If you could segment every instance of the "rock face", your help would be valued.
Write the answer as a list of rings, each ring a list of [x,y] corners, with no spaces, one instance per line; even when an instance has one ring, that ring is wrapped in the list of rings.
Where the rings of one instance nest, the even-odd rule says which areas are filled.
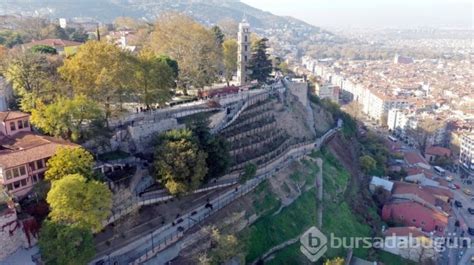
[[[30,247],[30,244],[36,243],[34,239],[30,238],[33,242],[28,243],[28,240],[25,235],[22,225],[18,219],[15,209],[7,209],[0,212],[0,261],[1,261],[13,253],[21,247],[27,248]]]

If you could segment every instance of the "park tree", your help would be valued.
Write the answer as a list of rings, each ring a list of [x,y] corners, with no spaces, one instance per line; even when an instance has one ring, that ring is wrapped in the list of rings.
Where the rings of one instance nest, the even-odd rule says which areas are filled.
[[[128,54],[124,52],[119,48],[111,44],[105,42],[93,41],[89,41],[78,48],[77,53],[72,57],[66,59],[63,66],[59,68],[60,75],[72,85],[74,93],[85,95],[86,97],[102,104],[105,111],[106,121],[111,115],[113,110],[113,106],[123,101],[123,97],[128,91],[131,85],[132,75],[131,67],[132,63]]]
[[[230,165],[231,158],[229,153],[229,149],[227,141],[222,137],[211,134],[209,127],[209,120],[202,117],[198,117],[191,122],[185,125],[192,130],[193,134],[196,138],[200,149],[207,153],[206,164],[208,168],[208,171],[205,177],[206,182],[207,181],[213,178],[217,178],[224,175],[227,171]]]
[[[211,30],[214,35],[215,40],[217,45],[221,47],[224,42],[225,36],[220,27],[216,25],[212,27]]]
[[[173,69],[167,64],[166,59],[161,59],[153,54],[148,52],[141,52],[136,59],[134,73],[135,87],[142,103],[149,109],[152,104],[158,103],[162,104],[170,99],[171,99],[172,93],[171,88],[173,87],[175,79]]]
[[[162,134],[158,136],[156,141],[155,160],[154,165],[156,178],[161,181],[171,194],[183,194],[194,190],[199,187],[208,171],[206,164],[207,155],[204,151],[200,150],[195,138],[190,130],[186,129],[174,130]]]
[[[249,61],[250,78],[253,80],[258,80],[258,82],[262,83],[266,81],[270,75],[272,71],[272,62],[269,58],[269,54],[267,52],[267,47],[268,49],[267,42],[268,41],[265,37],[256,42],[253,48],[252,56]]]
[[[326,260],[324,263],[324,265],[344,265],[345,263],[345,262],[344,258],[338,257],[334,257],[336,258]]]
[[[6,47],[11,48],[16,45],[24,43],[23,42],[21,35],[17,32],[9,30],[3,30],[1,31],[0,32],[0,44],[5,46]]]
[[[166,54],[178,62],[179,66],[178,88],[182,88],[186,94],[189,87],[201,88],[212,83],[217,80],[217,76],[219,72],[219,66],[221,58],[220,53],[220,48],[216,43],[214,35],[212,31],[205,28],[201,25],[190,18],[176,13],[169,13],[161,16],[157,22],[154,30],[151,34],[151,40],[148,46],[157,54]]]
[[[49,217],[52,221],[59,222],[70,225],[76,224],[81,227],[89,229],[96,233],[103,228],[103,223],[110,214],[112,206],[112,193],[105,184],[94,180],[88,180],[79,174],[72,174],[55,181],[52,183],[52,187],[47,196],[47,201],[51,209]]]
[[[173,76],[175,80],[178,78],[179,74],[179,66],[177,61],[170,58],[169,56],[165,55],[160,55],[159,57],[158,55],[158,60],[167,64],[171,69],[173,73]]]
[[[369,155],[364,155],[359,158],[359,162],[362,169],[365,174],[368,174],[376,169],[377,161],[374,159]]]
[[[4,74],[8,81],[10,81],[13,87],[14,93],[19,99],[19,104],[22,111],[29,112],[34,109],[38,101],[50,101],[57,95],[67,95],[61,79],[57,72],[58,67],[62,64],[61,58],[57,56],[51,56],[40,53],[34,53],[30,50],[25,51],[18,51],[10,56],[6,64],[4,70]]]
[[[210,264],[224,264],[233,258],[240,255],[242,251],[241,245],[238,240],[236,236],[229,234],[222,234],[217,228],[213,227],[210,230],[211,245],[211,249],[209,253],[210,260]]]
[[[256,175],[257,170],[257,166],[255,164],[251,163],[246,165],[245,165],[243,174],[240,177],[239,182],[241,183],[245,183],[246,181],[251,179],[255,177]]]
[[[227,83],[227,86],[229,86],[229,82],[231,81],[234,74],[237,70],[237,64],[238,54],[237,56],[238,49],[238,45],[236,40],[234,39],[228,39],[223,42],[223,56],[224,72],[224,76]]]
[[[73,98],[59,98],[50,104],[38,103],[35,109],[32,110],[31,121],[35,126],[43,131],[43,132],[53,136],[76,141],[83,137],[86,130],[85,126],[89,126],[98,122],[104,122],[104,115],[102,109],[96,102],[83,96],[77,96]]]
[[[419,147],[422,154],[423,154],[428,146],[428,140],[436,134],[438,130],[442,129],[445,125],[445,123],[441,121],[436,120],[436,119],[431,117],[427,117],[427,118],[420,119],[420,121],[417,125],[416,129],[412,130],[409,130],[409,133],[413,138],[416,142]]]
[[[93,176],[94,158],[88,151],[81,147],[73,148],[63,147],[59,147],[56,151],[54,155],[48,160],[47,165],[47,169],[45,173],[45,179],[51,181],[56,181],[66,176],[74,174],[79,174],[90,180]]]
[[[86,265],[95,256],[95,249],[93,239],[93,235],[90,229],[83,228],[76,225],[68,225],[57,222],[46,220],[42,225],[40,232],[38,243],[42,260],[49,265]]]

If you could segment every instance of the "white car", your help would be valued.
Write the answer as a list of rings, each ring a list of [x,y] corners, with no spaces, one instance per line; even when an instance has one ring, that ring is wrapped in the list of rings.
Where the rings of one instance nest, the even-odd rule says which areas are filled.
[[[451,182],[453,181],[453,177],[451,176],[447,176],[446,179],[446,181]]]

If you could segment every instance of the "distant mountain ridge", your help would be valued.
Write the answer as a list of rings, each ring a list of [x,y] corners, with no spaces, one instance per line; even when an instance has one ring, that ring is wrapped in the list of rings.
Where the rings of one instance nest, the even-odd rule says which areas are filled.
[[[9,14],[36,15],[48,16],[53,19],[58,18],[89,18],[98,22],[109,23],[119,16],[125,16],[143,19],[152,23],[161,14],[167,12],[178,12],[187,14],[207,26],[218,24],[223,21],[231,19],[235,22],[240,22],[245,16],[251,25],[253,31],[262,36],[269,38],[275,54],[279,56],[285,56],[291,54],[295,58],[299,57],[309,44],[330,43],[340,40],[338,36],[302,21],[291,17],[278,16],[271,13],[250,6],[237,0],[0,0],[0,15]]]
[[[136,18],[140,18],[152,21],[163,12],[175,11],[185,13],[190,15],[201,22],[208,24],[215,24],[224,19],[231,18],[236,21],[240,21],[245,16],[249,21],[253,27],[264,30],[292,25],[298,28],[304,28],[315,33],[321,32],[321,29],[294,18],[277,16],[250,6],[237,0],[124,0],[16,0],[4,0],[0,4],[0,13],[18,13],[30,15],[35,14],[47,15],[53,18],[66,17],[66,18],[79,17],[89,17],[102,22],[110,22],[119,16],[128,16]]]

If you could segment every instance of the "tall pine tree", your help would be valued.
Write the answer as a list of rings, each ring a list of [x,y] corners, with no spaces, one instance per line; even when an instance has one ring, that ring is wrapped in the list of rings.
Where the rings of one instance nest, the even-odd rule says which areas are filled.
[[[259,83],[262,83],[266,81],[270,75],[272,71],[272,62],[269,57],[266,51],[268,47],[267,44],[268,39],[262,38],[256,42],[253,48],[253,52],[249,62],[249,70],[251,70],[250,76],[252,80],[258,80]]]

